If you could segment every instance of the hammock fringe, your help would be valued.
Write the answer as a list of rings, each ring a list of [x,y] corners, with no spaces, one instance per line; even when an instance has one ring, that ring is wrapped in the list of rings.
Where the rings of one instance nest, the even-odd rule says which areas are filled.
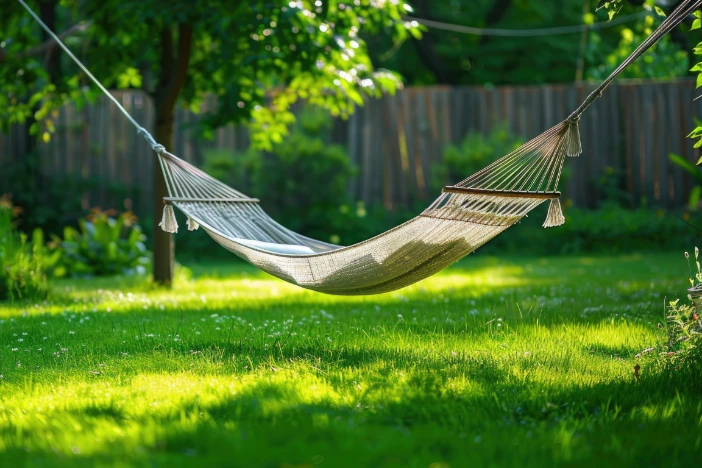
[[[579,156],[582,152],[582,148],[580,135],[578,122],[576,121],[570,123],[567,130],[566,139],[566,152],[569,157],[575,157]]]
[[[159,225],[163,231],[170,233],[177,233],[178,229],[178,225],[176,219],[173,207],[169,204],[164,206],[162,219]]]
[[[565,224],[565,217],[564,217],[559,199],[555,198],[551,200],[546,219],[543,225],[544,228],[553,227],[559,226]]]
[[[199,229],[199,224],[194,219],[190,218],[188,218],[186,222],[187,227],[189,231],[194,231]]]

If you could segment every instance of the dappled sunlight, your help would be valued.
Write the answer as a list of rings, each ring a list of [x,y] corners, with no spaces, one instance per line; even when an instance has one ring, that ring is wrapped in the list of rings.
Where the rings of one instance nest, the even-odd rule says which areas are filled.
[[[645,259],[512,259],[508,262],[487,258],[459,265],[409,288],[379,296],[359,297],[327,296],[296,288],[276,279],[229,268],[226,274],[195,274],[194,279],[179,281],[173,290],[152,287],[148,282],[88,280],[55,283],[65,295],[48,303],[2,305],[0,317],[0,451],[52,452],[68,456],[97,456],[119,453],[132,462],[155,452],[210,453],[223,443],[240,451],[255,450],[245,442],[250,435],[275,438],[272,444],[285,452],[301,430],[314,435],[322,448],[327,436],[366,445],[372,434],[357,428],[379,428],[401,453],[410,450],[404,431],[424,431],[439,442],[463,435],[473,444],[484,439],[503,440],[506,430],[518,441],[528,437],[549,441],[556,432],[574,442],[582,430],[619,421],[622,415],[660,430],[672,430],[676,417],[699,418],[699,406],[693,395],[694,385],[678,385],[698,379],[687,371],[669,376],[663,368],[641,367],[639,381],[633,377],[634,355],[666,338],[659,327],[664,290],[677,290],[673,262],[660,255],[654,269]]]

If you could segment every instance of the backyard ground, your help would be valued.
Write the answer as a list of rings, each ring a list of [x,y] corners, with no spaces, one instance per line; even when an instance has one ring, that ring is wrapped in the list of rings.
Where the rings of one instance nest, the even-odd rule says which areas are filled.
[[[638,381],[634,376],[635,354],[665,340],[663,298],[685,297],[687,265],[681,252],[643,256],[534,258],[490,258],[478,254],[420,284],[388,295],[365,297],[331,297],[295,288],[239,263],[191,264],[193,279],[180,278],[173,291],[153,289],[145,279],[70,280],[53,283],[58,296],[42,304],[0,304],[0,464],[4,466],[76,464],[130,465],[349,466],[441,467],[511,465],[525,466],[607,464],[685,466],[702,457],[702,375],[688,368],[670,369],[643,360]]]

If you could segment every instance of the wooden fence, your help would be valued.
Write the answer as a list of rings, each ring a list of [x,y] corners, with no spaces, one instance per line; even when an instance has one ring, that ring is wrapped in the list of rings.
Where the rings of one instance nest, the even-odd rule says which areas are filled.
[[[345,145],[359,173],[350,188],[353,196],[368,203],[381,202],[388,208],[432,199],[437,195],[429,186],[430,167],[442,161],[442,150],[446,145],[459,143],[469,132],[487,132],[494,125],[504,121],[511,132],[525,139],[536,136],[561,120],[584,99],[593,85],[551,85],[531,87],[438,87],[408,88],[396,95],[369,102],[348,120],[335,122],[332,140]],[[600,180],[606,171],[621,175],[621,189],[628,191],[635,206],[643,201],[661,207],[679,207],[685,203],[692,184],[689,177],[669,161],[668,154],[673,152],[692,160],[697,158],[692,141],[685,138],[702,110],[695,98],[694,82],[686,79],[672,82],[620,82],[610,87],[582,118],[580,125],[584,154],[566,162],[569,169],[566,196],[579,206],[593,206],[606,194]],[[40,145],[41,169],[48,178],[65,175],[102,181],[102,187],[81,193],[85,206],[120,207],[124,205],[144,213],[151,200],[154,159],[148,146],[118,111],[105,98],[78,111],[71,105],[62,108],[56,121],[57,131],[49,143]],[[177,112],[175,155],[201,165],[205,151],[212,148],[242,150],[249,145],[246,128],[230,126],[217,131],[213,142],[196,138],[197,116],[185,110]],[[17,126],[7,135],[0,135],[0,167],[15,164],[26,155],[26,130]],[[118,99],[135,118],[149,128],[154,121],[151,102],[139,92],[114,92]],[[110,184],[122,187],[117,199],[109,188]]]

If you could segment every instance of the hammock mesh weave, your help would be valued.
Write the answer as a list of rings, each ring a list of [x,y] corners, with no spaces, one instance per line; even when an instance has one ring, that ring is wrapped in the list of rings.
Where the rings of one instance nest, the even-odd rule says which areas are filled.
[[[557,225],[563,222],[555,190],[568,148],[578,148],[577,123],[564,122],[534,139],[490,166],[458,184],[449,187],[419,216],[391,230],[364,242],[347,247],[340,247],[304,237],[283,227],[268,216],[258,202],[218,181],[192,165],[168,153],[162,153],[162,165],[171,197],[166,199],[187,215],[191,226],[199,225],[217,242],[230,251],[274,276],[302,287],[326,293],[350,295],[382,293],[400,288],[432,275],[470,253],[518,221],[530,211],[550,198],[553,205],[545,225]],[[249,241],[306,247],[310,253],[279,253]]]

